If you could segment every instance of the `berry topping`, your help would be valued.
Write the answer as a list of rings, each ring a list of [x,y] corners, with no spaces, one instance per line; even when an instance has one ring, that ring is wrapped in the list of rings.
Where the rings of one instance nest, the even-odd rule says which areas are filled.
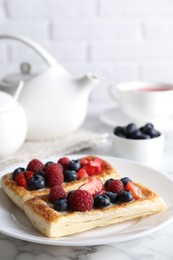
[[[84,168],[82,167],[78,172],[78,179],[84,179],[88,177],[89,176]]]
[[[14,181],[16,177],[19,173],[24,172],[25,172],[25,168],[19,167],[13,171],[12,176],[12,178]]]
[[[108,196],[111,202],[112,203],[116,203],[117,201],[117,193],[112,192],[108,191],[107,192],[106,190],[105,195]]]
[[[29,171],[25,171],[24,174],[25,177],[27,182],[33,177],[34,173],[35,172]]]
[[[68,165],[70,161],[69,158],[65,157],[63,157],[59,159],[58,162],[59,163],[62,165],[64,170],[67,169]]]
[[[68,203],[67,199],[63,198],[59,198],[61,199],[56,200],[54,204],[54,208],[55,210],[61,212],[69,210],[68,209]]]
[[[46,173],[43,171],[38,171],[34,173],[35,176],[39,176],[37,175],[41,176],[45,178],[46,177]]]
[[[103,194],[98,194],[100,195],[95,196],[94,201],[94,206],[97,208],[103,208],[109,206],[111,202],[110,199],[107,195]]]
[[[49,161],[45,163],[45,167],[46,167],[53,163],[52,161]]]
[[[133,194],[129,191],[123,190],[125,191],[120,192],[118,195],[118,200],[121,202],[128,202],[133,200]]]
[[[28,183],[28,187],[30,190],[34,190],[43,189],[45,186],[45,179],[41,176],[36,176],[34,175],[33,177],[29,179]]]
[[[66,194],[65,191],[61,185],[57,185],[57,186],[52,187],[50,191],[49,197],[49,201],[53,203],[57,200],[61,198],[66,198]]]
[[[124,186],[121,180],[114,180],[110,181],[110,183],[108,185],[108,189],[107,187],[108,191],[110,191],[115,193],[119,193],[124,190]]]
[[[120,179],[123,183],[125,188],[125,186],[126,186],[128,182],[132,182],[132,181],[129,177],[125,177]]]
[[[69,182],[74,181],[78,179],[78,175],[76,171],[74,170],[67,170],[64,174],[64,180],[65,182]]]
[[[45,171],[46,171],[46,179],[47,185],[51,187],[57,185],[61,185],[64,180],[64,176],[62,170],[62,166],[59,164],[53,163],[51,164],[47,167]]]
[[[81,167],[81,165],[80,160],[71,160],[68,165],[68,169],[71,170],[78,171]]]
[[[131,193],[132,193],[135,200],[140,199],[142,196],[141,188],[134,184],[135,183],[129,182],[128,182],[125,188],[127,191],[131,191]]]
[[[30,171],[36,172],[37,171],[42,171],[44,167],[44,165],[41,161],[37,159],[34,159],[30,161],[27,166],[27,170]]]
[[[103,184],[101,180],[97,177],[95,177],[93,176],[88,182],[79,187],[79,190],[85,190],[87,191],[94,196],[95,196],[101,192],[103,188]]]
[[[20,186],[25,187],[23,188],[27,188],[27,182],[25,178],[25,176],[23,172],[21,172],[17,174],[15,178],[16,183]]]
[[[76,211],[80,211],[82,212],[90,210],[93,208],[94,200],[92,194],[85,190],[80,190],[78,189],[71,193],[69,197],[69,206],[71,210]]]
[[[104,186],[107,190],[109,183],[114,179],[111,179],[113,178],[109,179],[105,182]]]
[[[80,163],[81,163],[82,166],[86,171],[89,176],[96,175],[97,175],[101,174],[104,170],[104,165],[103,160],[97,157],[98,158],[94,158],[88,159],[90,158],[85,158],[81,159]]]

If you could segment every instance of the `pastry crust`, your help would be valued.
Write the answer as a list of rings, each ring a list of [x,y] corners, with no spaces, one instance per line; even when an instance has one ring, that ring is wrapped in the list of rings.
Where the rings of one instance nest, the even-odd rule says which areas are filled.
[[[150,189],[140,184],[135,183],[142,189],[142,198],[138,200],[134,200],[130,202],[118,204],[113,204],[108,207],[100,209],[93,209],[89,211],[83,212],[58,212],[53,209],[51,204],[48,201],[48,195],[38,196],[26,201],[24,204],[24,211],[34,226],[42,233],[48,237],[54,237],[56,238],[69,235],[74,234],[88,230],[98,227],[106,226],[149,215],[156,213],[165,209],[166,205],[164,201],[160,196]]]
[[[16,182],[12,179],[12,173],[8,173],[3,176],[1,180],[2,187],[5,192],[9,197],[19,208],[23,210],[24,204],[25,201],[36,196],[49,194],[50,190],[51,189],[46,187],[46,188],[41,190],[37,190],[33,191],[25,189],[24,187],[18,186]],[[102,159],[104,164],[105,169],[102,174],[98,175],[97,176],[101,179],[103,183],[108,179],[112,178],[115,179],[119,177],[119,175],[115,168],[106,161]],[[76,189],[88,181],[90,177],[87,178],[78,180],[70,182],[69,183],[65,182],[62,185],[66,192]],[[88,155],[87,157],[82,157],[88,159],[92,159],[96,158],[96,157],[92,155]]]

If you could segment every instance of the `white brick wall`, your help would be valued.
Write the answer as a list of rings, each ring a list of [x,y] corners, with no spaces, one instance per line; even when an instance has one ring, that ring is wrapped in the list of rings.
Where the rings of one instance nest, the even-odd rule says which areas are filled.
[[[31,38],[42,45],[76,77],[80,76],[89,71],[93,72],[101,79],[101,83],[94,90],[91,97],[91,101],[102,100],[110,100],[107,90],[108,84],[112,82],[118,82],[137,79],[173,82],[173,0],[56,0],[0,0],[0,34],[5,33],[21,34]],[[32,51],[24,45],[15,41],[0,41],[0,77],[17,71],[22,61],[28,61],[32,64],[33,72],[38,72],[43,70],[46,66],[42,60]]]

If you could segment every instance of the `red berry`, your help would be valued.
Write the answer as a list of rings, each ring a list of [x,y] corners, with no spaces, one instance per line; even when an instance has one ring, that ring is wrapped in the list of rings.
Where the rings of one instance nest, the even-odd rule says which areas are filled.
[[[78,179],[83,179],[88,177],[89,176],[84,168],[82,167],[78,172]]]
[[[61,185],[64,180],[64,177],[61,165],[57,163],[58,164],[54,163],[53,163],[51,164],[47,167],[46,168],[45,173],[46,171],[46,181],[48,186],[52,187],[57,185]]]
[[[89,159],[83,158],[80,160],[81,165],[83,166],[84,165],[88,165],[89,163]]]
[[[53,203],[57,200],[61,198],[66,198],[66,194],[65,191],[61,185],[57,185],[57,186],[52,187],[50,191],[49,197],[49,201]]]
[[[89,159],[83,158],[82,160],[81,158],[81,163],[83,167],[86,171],[89,176],[98,175],[102,173],[103,173],[105,167],[104,166],[103,160],[99,158],[95,158]]]
[[[67,168],[68,165],[70,161],[69,158],[65,157],[63,157],[59,159],[58,162],[59,163],[64,167],[62,168]]]
[[[24,174],[25,177],[27,182],[29,181],[32,176],[33,178],[34,172],[30,171],[25,171]]]
[[[22,172],[18,174],[15,178],[16,183],[20,186],[25,187],[23,188],[27,188],[27,181],[26,180],[23,172]]]
[[[107,190],[115,193],[119,193],[124,190],[124,186],[121,180],[111,180],[108,185],[108,186]]]
[[[99,174],[103,173],[103,172],[105,168],[103,160],[97,157],[95,158],[82,158],[80,162],[83,167],[84,167],[87,172],[89,176],[95,175],[99,175]]]
[[[86,190],[94,196],[95,196],[100,193],[103,189],[103,184],[101,180],[97,177],[93,177],[95,176],[91,177],[89,181],[78,188],[81,190]]]
[[[41,171],[43,170],[44,166],[44,165],[41,161],[37,159],[34,159],[30,161],[27,166],[27,170],[30,171],[34,172]]]
[[[136,200],[141,198],[142,197],[142,193],[141,188],[134,184],[135,183],[129,182],[128,182],[125,188],[125,190],[131,191],[133,195],[134,199],[136,199]]]
[[[71,210],[76,211],[80,211],[82,212],[90,210],[93,208],[94,200],[92,194],[85,190],[80,190],[78,189],[71,193],[69,197],[69,206]]]

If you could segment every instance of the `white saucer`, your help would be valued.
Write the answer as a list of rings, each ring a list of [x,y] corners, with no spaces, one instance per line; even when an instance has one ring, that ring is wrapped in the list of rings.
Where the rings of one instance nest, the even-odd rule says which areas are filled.
[[[103,112],[100,116],[100,120],[104,123],[112,127],[115,127],[119,125],[122,126],[132,122],[137,124],[137,125],[141,126],[146,123],[149,123],[145,121],[139,121],[132,118],[125,114],[120,107],[115,107],[113,108],[112,108]],[[171,116],[171,118],[164,121],[158,121],[152,122],[157,130],[159,130],[163,132],[169,132],[173,131],[173,119]]]

